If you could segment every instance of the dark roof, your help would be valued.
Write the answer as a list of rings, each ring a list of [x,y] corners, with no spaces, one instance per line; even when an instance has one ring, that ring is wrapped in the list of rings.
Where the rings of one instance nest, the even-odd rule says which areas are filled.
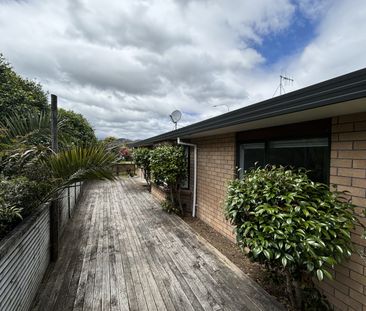
[[[276,97],[226,113],[173,131],[164,133],[138,142],[130,145],[133,146],[145,146],[162,141],[175,139],[178,137],[188,136],[194,134],[236,125],[239,124],[302,111],[331,105],[361,98],[366,97],[366,68],[344,75],[286,94]]]

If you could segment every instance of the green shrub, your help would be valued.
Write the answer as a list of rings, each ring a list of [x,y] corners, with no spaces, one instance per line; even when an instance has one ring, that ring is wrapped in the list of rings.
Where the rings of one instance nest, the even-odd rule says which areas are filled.
[[[229,184],[225,210],[226,216],[236,228],[237,240],[241,248],[246,250],[249,257],[254,261],[262,263],[271,269],[284,272],[287,279],[289,295],[293,304],[300,308],[302,298],[300,289],[305,276],[315,276],[321,281],[324,276],[331,278],[330,268],[339,263],[345,258],[351,255],[352,247],[350,231],[354,225],[355,218],[352,211],[353,207],[340,193],[330,191],[327,185],[311,181],[304,170],[294,171],[280,167],[268,166],[264,168],[257,168],[245,173],[243,179],[236,179]]]
[[[42,198],[47,192],[42,190],[37,182],[29,180],[29,179],[23,176],[14,178],[0,180],[0,196],[4,202],[5,207],[14,207],[22,210],[21,214],[24,217],[28,216],[31,212],[41,204]]]
[[[180,212],[174,204],[169,200],[164,200],[161,204],[162,209],[168,213],[178,213]]]
[[[5,206],[3,202],[0,202],[0,240],[18,223],[22,220],[22,218],[21,213],[22,209],[14,207],[15,206]]]
[[[162,145],[157,147],[151,151],[150,162],[151,172],[156,183],[163,183],[168,187],[170,196],[169,197],[170,202],[174,207],[178,206],[180,212],[183,214],[183,210],[181,202],[180,191],[180,185],[182,181],[186,178],[187,172],[187,165],[183,147],[174,145]]]
[[[144,176],[145,179],[150,189],[151,183],[151,177],[150,156],[150,152],[151,150],[147,148],[135,148],[132,153],[132,157],[134,162],[137,166],[143,170]]]
[[[41,202],[41,197],[45,193],[41,193],[37,183],[29,180],[25,177],[17,177],[10,179],[1,179],[0,182],[0,239],[24,218],[30,214]]]

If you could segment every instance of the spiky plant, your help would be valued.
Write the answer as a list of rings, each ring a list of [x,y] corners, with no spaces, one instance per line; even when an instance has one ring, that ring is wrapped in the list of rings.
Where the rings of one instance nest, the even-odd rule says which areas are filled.
[[[116,156],[112,153],[107,151],[102,144],[91,145],[93,146],[79,147],[74,147],[71,149],[63,151],[57,154],[53,153],[53,154],[43,159],[42,163],[50,173],[56,186],[49,195],[51,196],[70,185],[76,182],[91,180],[112,180],[115,178],[112,170],[112,163],[116,160]]]
[[[38,189],[42,189],[36,199],[30,197],[31,205],[35,208],[45,201],[57,198],[61,190],[74,183],[94,179],[103,179],[114,180],[111,166],[116,160],[116,155],[107,150],[104,145],[96,143],[86,146],[76,146],[72,144],[65,144],[57,155],[50,149],[50,116],[48,112],[43,113],[28,113],[23,116],[8,116],[0,126],[1,131],[0,136],[0,178],[11,181],[19,177],[23,177],[30,182],[36,183]],[[62,120],[58,122],[58,126],[61,133],[63,124]]]

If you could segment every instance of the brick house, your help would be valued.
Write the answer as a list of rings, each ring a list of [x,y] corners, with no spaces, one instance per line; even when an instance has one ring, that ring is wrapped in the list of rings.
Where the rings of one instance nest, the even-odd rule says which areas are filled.
[[[184,198],[187,208],[191,207],[194,215],[228,238],[234,240],[233,229],[225,219],[223,213],[223,206],[228,181],[236,176],[237,168],[246,169],[251,167],[254,162],[289,165],[306,168],[312,170],[313,179],[334,185],[340,190],[346,190],[350,192],[354,204],[358,206],[357,213],[361,215],[362,210],[366,207],[366,68],[354,72],[249,106],[194,124],[138,142],[135,146],[149,146],[167,141],[189,143],[190,153],[190,174],[188,186],[184,193]],[[358,251],[345,263],[336,267],[334,280],[321,282],[320,286],[336,310],[366,310],[366,240],[361,239],[362,230],[361,226],[357,226],[351,235]],[[152,194],[162,199],[164,195],[161,189],[153,187]],[[360,217],[365,225],[365,218]]]

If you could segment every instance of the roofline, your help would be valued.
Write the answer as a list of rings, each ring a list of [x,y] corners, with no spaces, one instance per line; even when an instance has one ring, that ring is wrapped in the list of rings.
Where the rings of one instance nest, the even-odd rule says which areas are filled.
[[[130,147],[148,146],[158,142],[175,139],[181,137],[211,130],[223,128],[239,124],[268,118],[296,112],[308,110],[366,97],[366,68],[343,75],[276,97],[269,99],[208,119],[201,121],[173,131],[168,132],[131,144]]]

